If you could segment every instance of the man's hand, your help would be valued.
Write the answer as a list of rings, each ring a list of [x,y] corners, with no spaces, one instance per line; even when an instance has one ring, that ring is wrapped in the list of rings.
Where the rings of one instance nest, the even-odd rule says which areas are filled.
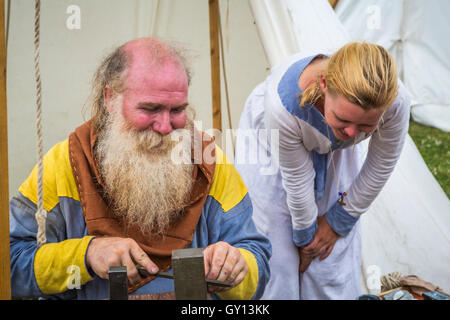
[[[94,238],[89,245],[86,255],[86,260],[87,266],[91,268],[100,278],[108,279],[108,271],[110,266],[126,266],[128,279],[129,284],[134,285],[140,282],[142,279],[135,265],[137,263],[143,266],[151,274],[158,272],[158,268],[148,256],[133,239],[116,237],[102,237],[98,238]]]
[[[300,267],[299,269],[301,273],[305,272],[312,260],[318,256],[320,256],[319,260],[321,261],[327,258],[332,251],[336,242],[339,237],[339,235],[331,228],[326,220],[325,216],[320,216],[322,217],[318,217],[318,228],[311,243],[304,247],[298,248],[299,252],[300,260]]]
[[[248,265],[238,249],[225,242],[218,242],[209,246],[204,249],[204,257],[205,273],[208,279],[213,280],[217,280],[232,284],[234,288],[244,279],[248,271]],[[226,288],[214,286],[208,286],[208,291],[211,293],[229,290],[229,288]]]

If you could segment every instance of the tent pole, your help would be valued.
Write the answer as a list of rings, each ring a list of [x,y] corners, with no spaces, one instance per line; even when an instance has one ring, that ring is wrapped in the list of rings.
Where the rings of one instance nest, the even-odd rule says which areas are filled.
[[[9,200],[8,167],[8,147],[7,124],[7,110],[6,87],[6,53],[5,30],[5,4],[4,0],[0,0],[0,300],[11,300],[10,256],[9,223]]]
[[[219,27],[219,0],[209,0],[209,16],[210,38],[210,47],[211,69],[212,97],[212,106],[213,128],[222,131],[221,106],[221,92],[220,69],[220,60]]]

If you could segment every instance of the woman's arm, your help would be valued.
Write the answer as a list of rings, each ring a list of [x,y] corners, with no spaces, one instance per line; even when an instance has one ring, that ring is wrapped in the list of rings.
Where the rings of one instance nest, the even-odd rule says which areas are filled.
[[[347,234],[356,222],[360,215],[367,211],[372,203],[384,186],[394,169],[403,148],[405,137],[408,131],[410,106],[410,99],[403,84],[399,81],[399,92],[397,97],[392,106],[388,109],[383,117],[382,122],[378,130],[372,135],[368,150],[367,157],[360,172],[347,192],[346,205],[342,206],[337,204],[326,213],[327,220],[330,225],[338,234],[343,235]]]
[[[316,221],[318,210],[315,202],[314,183],[315,173],[310,153],[303,144],[302,130],[298,119],[292,115],[281,105],[272,99],[269,94],[266,94],[265,105],[265,123],[268,130],[278,130],[279,134],[278,145],[271,146],[271,151],[278,150],[278,154],[272,154],[273,157],[278,157],[283,186],[286,192],[287,200],[287,204],[291,215],[293,230],[293,241],[298,246],[304,246],[311,242],[317,228],[317,221]]]

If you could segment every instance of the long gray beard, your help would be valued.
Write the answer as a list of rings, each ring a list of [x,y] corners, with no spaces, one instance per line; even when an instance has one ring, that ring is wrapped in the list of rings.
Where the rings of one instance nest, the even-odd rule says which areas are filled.
[[[114,214],[118,217],[124,218],[129,225],[138,226],[143,233],[151,232],[161,234],[167,229],[173,219],[180,215],[189,197],[193,181],[192,175],[193,165],[189,163],[177,163],[172,160],[171,154],[178,142],[171,140],[171,134],[163,136],[153,131],[139,132],[128,127],[121,113],[117,112],[112,114],[106,126],[99,136],[96,152],[102,178],[106,187],[106,192],[113,206]],[[191,153],[191,144],[185,139],[182,146],[183,152]],[[185,129],[193,133],[193,121],[188,120]]]

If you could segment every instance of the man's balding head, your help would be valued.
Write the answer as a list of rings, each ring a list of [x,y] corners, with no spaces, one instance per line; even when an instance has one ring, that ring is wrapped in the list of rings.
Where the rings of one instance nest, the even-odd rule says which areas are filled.
[[[171,62],[176,61],[184,67],[181,56],[173,47],[154,38],[139,38],[130,41],[121,46],[120,49],[123,52],[128,56],[142,62],[152,63],[156,65],[161,64],[165,62]]]
[[[190,73],[182,56],[175,48],[154,38],[141,38],[132,40],[117,48],[103,60],[96,72],[94,77],[92,95],[91,94],[92,103],[92,119],[97,130],[101,130],[105,123],[108,113],[106,107],[112,93],[121,93],[126,89],[127,85],[133,86],[144,80],[149,80],[149,77],[156,74],[164,75],[180,81],[187,81],[188,86],[190,82]],[[163,68],[164,66],[171,66],[168,71]],[[185,79],[178,79],[181,73]]]

